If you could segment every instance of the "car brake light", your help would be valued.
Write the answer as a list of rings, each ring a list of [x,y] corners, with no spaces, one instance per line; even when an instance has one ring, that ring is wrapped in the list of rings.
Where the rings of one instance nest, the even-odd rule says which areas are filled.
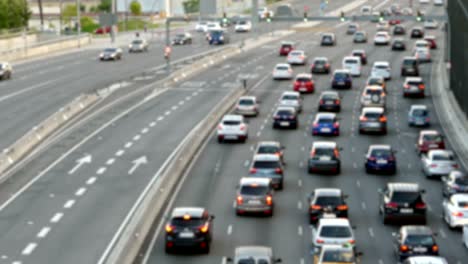
[[[252,173],[256,173],[257,171],[257,169],[255,168],[251,168],[249,172]]]
[[[398,204],[394,202],[390,202],[386,204],[385,205],[386,208],[391,208],[396,209],[398,206]]]
[[[368,160],[371,161],[376,161],[376,157],[369,157]]]
[[[337,208],[337,210],[344,211],[344,210],[348,210],[348,206],[346,205],[338,205]]]
[[[272,196],[268,196],[267,195],[266,200],[267,205],[273,205],[271,204],[273,203]]]
[[[220,123],[218,126],[218,130],[222,130],[223,128],[223,127]]]
[[[361,116],[360,119],[360,121],[366,121],[369,119],[367,117],[363,116]]]
[[[336,121],[333,125],[334,128],[339,128],[339,123],[337,122]]]
[[[406,245],[401,245],[400,247],[400,251],[403,252],[405,252],[409,250],[408,246]]]
[[[352,239],[348,241],[348,243],[353,244],[355,244],[355,240],[353,239]]]
[[[431,164],[430,167],[432,168],[436,168],[437,166],[437,164]]]
[[[276,115],[275,114],[274,119],[280,119],[280,116]]]
[[[281,168],[277,168],[274,170],[276,171],[274,172],[279,174],[283,172]]]
[[[386,116],[381,116],[379,120],[381,122],[387,122],[387,120]]]
[[[396,159],[392,156],[391,156],[387,158],[389,162],[390,161],[394,161]]]
[[[336,149],[334,149],[334,155],[337,159],[339,156],[339,151]]]
[[[451,214],[456,217],[462,217],[464,214],[461,212],[452,212]]]
[[[452,167],[456,169],[459,168],[458,164],[453,164]]]
[[[247,128],[246,127],[243,123],[241,126],[240,124],[240,130],[243,131]]]
[[[311,205],[311,209],[316,210],[320,210],[321,208],[321,206],[319,205]]]
[[[328,68],[330,67],[330,64],[326,63],[328,64],[325,64],[325,67]]]
[[[236,198],[237,204],[242,204],[243,202],[243,198],[241,196],[237,196],[237,200]]]
[[[405,89],[409,89],[411,87],[407,84],[405,84],[404,87]]]
[[[425,209],[426,207],[425,203],[416,203],[415,208],[418,209]]]
[[[310,157],[314,157],[316,153],[314,149],[312,152],[311,150]]]
[[[425,89],[425,85],[423,84],[421,84],[418,86],[420,90],[421,90]]]
[[[313,126],[314,128],[318,128],[319,126],[319,124],[318,123],[314,123]]]
[[[200,227],[200,231],[203,233],[207,233],[209,229],[209,226],[207,222],[205,225],[204,223],[204,225]]]
[[[435,252],[437,252],[439,248],[438,247],[437,245],[433,245],[432,247],[432,251]]]
[[[325,243],[323,242],[325,241],[321,239],[317,239],[316,242],[316,243],[321,244]]]
[[[335,100],[335,104],[340,104],[340,100]]]
[[[322,100],[324,99],[320,100],[319,104],[320,102],[320,104],[324,104],[324,100]]]
[[[430,118],[428,117],[426,117],[425,121],[428,122],[430,122]]]
[[[165,228],[166,232],[169,233],[173,232],[175,228],[175,227],[169,224],[167,224]]]

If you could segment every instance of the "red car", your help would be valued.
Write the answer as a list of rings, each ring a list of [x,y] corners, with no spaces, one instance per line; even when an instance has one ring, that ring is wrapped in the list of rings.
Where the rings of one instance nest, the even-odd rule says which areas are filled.
[[[293,86],[293,90],[297,92],[306,93],[313,93],[315,88],[314,81],[312,80],[312,76],[311,74],[303,73],[302,74],[298,74],[295,79]]]
[[[392,25],[394,25],[401,24],[401,20],[397,19],[391,19],[393,20],[389,20],[389,24]]]
[[[105,26],[107,27],[102,27],[95,30],[95,34],[106,34],[111,32],[111,27],[109,26]]]
[[[294,48],[294,46],[292,42],[283,42],[281,45],[279,52],[279,55],[282,56],[287,56]]]
[[[430,49],[437,49],[437,45],[435,36],[425,36],[424,39],[425,40],[429,43]]]
[[[420,132],[417,144],[417,151],[420,153],[426,153],[430,150],[437,149],[445,149],[445,143],[443,137],[438,131],[434,130],[422,130]]]

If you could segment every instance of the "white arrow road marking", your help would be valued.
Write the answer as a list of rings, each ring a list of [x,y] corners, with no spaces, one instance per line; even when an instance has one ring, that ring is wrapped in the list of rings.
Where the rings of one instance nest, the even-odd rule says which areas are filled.
[[[137,159],[132,162],[134,165],[132,167],[128,172],[129,175],[130,173],[130,175],[134,173],[134,172],[139,166],[143,164],[147,164],[148,161],[146,156],[143,156]]]
[[[67,173],[71,175],[72,174],[80,168],[83,164],[88,163],[88,164],[92,162],[92,156],[89,154],[88,154],[83,157],[75,161],[78,163]]]

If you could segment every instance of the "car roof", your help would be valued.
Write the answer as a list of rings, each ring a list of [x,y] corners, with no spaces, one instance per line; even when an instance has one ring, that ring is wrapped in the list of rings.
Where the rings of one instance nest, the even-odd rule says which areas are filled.
[[[342,218],[321,218],[318,225],[321,226],[350,226],[350,223],[348,219]]]
[[[419,109],[423,110],[427,110],[428,109],[426,105],[411,105],[411,109],[414,110]]]
[[[243,116],[242,115],[238,115],[231,114],[227,115],[224,115],[223,119],[221,120],[224,121],[230,120],[235,121],[241,121],[243,120]]]
[[[321,96],[326,95],[334,95],[339,96],[339,93],[334,91],[323,91],[321,94]]]
[[[422,39],[418,40],[416,40],[415,43],[416,44],[420,43],[424,44],[428,44],[426,40]]]
[[[367,85],[365,88],[365,90],[377,90],[384,91],[383,87],[379,85]]]
[[[312,74],[308,73],[301,73],[297,74],[296,78],[312,78]]]
[[[282,40],[281,45],[294,45],[294,42],[290,41],[283,41]]]
[[[380,114],[384,113],[384,108],[382,107],[364,107],[362,110],[362,112],[363,114],[368,113],[380,113]]]
[[[246,100],[244,99],[252,100],[256,100],[256,97],[254,96],[242,96],[238,99],[241,100]]]
[[[336,118],[336,114],[335,113],[331,113],[321,112],[322,113],[317,113],[316,115],[316,119],[323,118]]]
[[[296,49],[290,52],[295,53],[305,53],[305,51],[303,50],[298,50]]]
[[[260,185],[267,186],[271,183],[271,179],[269,178],[248,177],[247,177],[242,177],[240,181],[240,185],[248,185],[255,184]]]
[[[322,252],[328,250],[332,250],[337,251],[335,250],[349,252],[353,252],[354,248],[355,247],[342,245],[324,244],[321,248],[321,250]]]
[[[296,112],[296,109],[294,107],[290,106],[280,106],[276,108],[275,112],[277,112],[283,110],[289,111],[292,112]]]
[[[342,192],[341,189],[335,188],[318,188],[314,190],[314,196],[341,196]]]
[[[260,246],[240,246],[242,247],[237,247],[235,250],[235,255],[236,257],[243,256],[263,256],[272,257],[272,249],[268,247]]]
[[[351,53],[365,53],[365,50],[361,49],[356,49],[351,51],[353,52]]]
[[[416,57],[412,56],[406,56],[402,59],[405,60],[417,60]]]
[[[440,135],[440,133],[436,130],[421,130],[420,133],[420,135]]]
[[[462,201],[467,202],[468,200],[468,194],[464,193],[457,193],[459,194],[455,194],[451,195],[450,199],[454,199],[453,200],[458,202]]]
[[[281,67],[287,66],[285,67],[290,67],[290,64],[284,63],[279,63],[275,65],[275,68],[278,67],[282,66]]]
[[[369,148],[370,150],[379,149],[385,149],[390,150],[393,148],[389,145],[381,144],[373,144],[375,145],[370,145]]]
[[[438,155],[442,155],[447,156],[455,154],[452,152],[454,151],[442,149],[431,149],[433,150],[429,150],[427,154],[429,156]]]
[[[350,74],[350,71],[347,69],[338,69],[334,71],[334,74],[339,73],[343,73]]]
[[[256,144],[259,146],[275,146],[279,147],[281,146],[280,142],[276,141],[261,141]]]
[[[254,161],[279,161],[279,157],[277,155],[273,154],[255,154],[253,158]]]
[[[419,225],[405,225],[407,226],[402,226],[401,229],[402,232],[407,234],[409,233],[412,235],[432,235],[433,233],[431,229],[427,226]]]
[[[314,61],[319,60],[324,60],[328,61],[328,58],[326,57],[316,57],[315,56]]]
[[[286,91],[282,93],[282,97],[284,95],[293,95],[300,96],[300,93],[298,92],[290,91]]]
[[[192,217],[200,218],[203,214],[205,211],[205,209],[200,207],[178,207],[172,210],[171,218],[177,218],[182,217],[185,215],[189,215]]]
[[[313,141],[312,147],[315,148],[319,148],[323,147],[328,148],[335,148],[337,145],[337,143],[332,141],[315,141],[314,143]]]
[[[402,192],[412,192],[419,191],[420,189],[418,184],[417,183],[413,183],[395,182],[390,182],[392,183],[387,183],[388,188],[392,190],[396,190]]]
[[[409,81],[414,82],[423,82],[423,79],[420,77],[406,77],[405,80],[405,82],[411,82]]]
[[[323,35],[321,36],[335,36],[335,34],[330,32],[326,32],[321,34]]]
[[[389,62],[387,61],[376,61],[375,63],[374,61],[374,66],[381,65],[385,66],[389,66]]]
[[[408,258],[411,264],[446,264],[448,263],[445,258],[438,256],[413,256]]]
[[[342,59],[345,60],[354,60],[359,61],[362,59],[360,57],[354,56],[346,56]]]

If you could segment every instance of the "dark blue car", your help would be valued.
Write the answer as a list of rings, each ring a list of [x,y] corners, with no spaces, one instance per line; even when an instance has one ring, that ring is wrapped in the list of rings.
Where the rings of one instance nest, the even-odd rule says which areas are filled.
[[[229,43],[229,37],[227,33],[225,31],[221,30],[214,30],[209,32],[208,41],[209,39],[209,45],[221,45]]]
[[[332,85],[331,83],[332,88],[345,88],[349,89],[352,88],[352,80],[350,72],[347,70],[336,70],[333,74],[332,81]]]
[[[322,135],[335,136],[339,136],[340,130],[340,125],[337,119],[336,114],[332,113],[318,113],[313,123],[312,128],[312,135]]]
[[[377,173],[379,172],[393,174],[396,172],[396,166],[397,168],[395,153],[390,145],[371,145],[366,155],[366,159],[365,166],[367,173]]]

